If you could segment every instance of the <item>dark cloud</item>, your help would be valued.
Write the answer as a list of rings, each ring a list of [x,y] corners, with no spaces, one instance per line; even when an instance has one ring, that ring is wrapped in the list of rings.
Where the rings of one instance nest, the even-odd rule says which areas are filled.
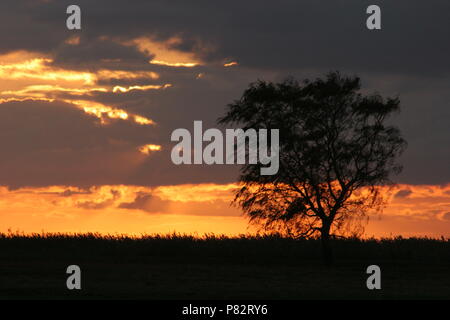
[[[117,208],[124,209],[140,210],[149,213],[181,214],[191,215],[206,216],[236,216],[241,214],[238,210],[230,210],[229,203],[230,202],[222,200],[204,201],[185,201],[185,202],[167,199],[162,199],[156,195],[146,192],[138,192],[133,202],[124,202],[119,204]]]
[[[163,212],[167,212],[168,206],[170,203],[170,201],[160,199],[160,198],[151,194],[141,192],[136,194],[136,199],[132,202],[126,202],[119,204],[118,208],[127,209],[132,209],[141,210],[150,213],[159,212],[159,213]]]
[[[0,146],[2,153],[0,160],[0,182],[12,188],[31,186],[66,185],[85,187],[107,184],[128,184],[154,186],[185,183],[216,182],[228,182],[237,176],[237,166],[177,166],[172,163],[170,157],[171,148],[170,135],[161,134],[157,127],[143,126],[120,120],[111,120],[108,125],[100,125],[98,119],[81,111],[70,104],[62,102],[23,101],[3,103],[0,109]],[[149,144],[163,144],[163,151],[146,156],[138,152],[138,147]]]
[[[13,187],[26,186],[71,185],[82,187],[110,182],[117,183],[131,171],[136,169],[143,160],[137,149],[140,145],[151,143],[151,129],[117,120],[105,126],[100,125],[98,119],[85,113],[69,104],[60,102],[47,102],[26,101],[22,102],[11,102],[2,104],[0,110],[0,144],[2,155],[0,159],[0,180],[3,184]]]
[[[444,221],[445,220],[449,220],[450,222],[450,212],[446,212],[443,216]]]
[[[72,45],[64,43],[53,49],[54,57],[53,65],[74,70],[85,69],[93,70],[104,69],[110,69],[131,70],[142,69],[146,67],[150,69],[151,66],[147,62],[155,56],[146,54],[138,50],[136,46],[126,46],[107,39],[85,39],[81,34],[80,39],[80,43],[76,45]]]
[[[65,191],[60,193],[59,195],[62,197],[70,197],[74,195],[83,195],[92,194],[92,192],[88,190],[89,191],[81,191],[65,190]]]
[[[407,189],[403,189],[403,190],[398,191],[395,195],[394,197],[397,198],[401,198],[399,199],[406,198],[412,194],[413,193],[412,191]]]
[[[88,190],[84,191],[76,191],[68,189],[62,192],[39,192],[38,194],[48,195],[46,194],[52,195],[56,195],[62,197],[71,197],[75,195],[87,195],[92,194],[92,191]]]
[[[372,3],[368,1],[335,1],[327,3],[315,1],[291,1],[263,2],[254,0],[246,1],[233,1],[222,4],[204,0],[193,3],[179,0],[168,4],[162,0],[126,2],[122,0],[92,1],[81,0],[77,3],[82,9],[82,34],[88,39],[96,39],[106,35],[124,39],[152,34],[156,39],[165,40],[181,34],[183,41],[172,45],[178,49],[195,53],[205,59],[215,61],[231,57],[237,59],[245,65],[257,68],[288,69],[347,69],[357,72],[371,71],[379,73],[426,74],[449,74],[450,67],[447,61],[450,51],[449,35],[450,31],[450,3],[438,0],[426,1],[391,1],[383,0],[376,2],[382,9],[382,31],[370,32],[365,28],[366,8]],[[2,23],[9,23],[2,33],[6,36],[2,44],[3,50],[20,49],[53,50],[58,42],[75,33],[65,29],[65,10],[71,1],[47,1],[43,2],[29,1],[4,1],[2,7]]]
[[[53,184],[71,185],[85,187],[102,184],[129,184],[148,185],[235,181],[238,175],[238,166],[175,166],[170,162],[171,132],[178,128],[192,128],[193,120],[203,120],[205,128],[216,127],[215,120],[223,114],[225,105],[238,98],[249,83],[258,79],[279,80],[290,75],[300,78],[321,76],[330,69],[361,75],[365,91],[401,97],[403,112],[394,119],[410,144],[402,159],[405,169],[398,182],[440,184],[450,182],[449,118],[450,52],[450,18],[450,3],[443,1],[381,1],[377,3],[382,9],[382,30],[372,32],[365,29],[366,7],[373,3],[366,1],[292,1],[264,2],[252,0],[221,3],[204,0],[193,3],[179,0],[168,3],[162,0],[128,2],[116,0],[89,1],[81,0],[76,3],[82,8],[82,31],[68,31],[65,26],[67,1],[22,1],[1,1],[0,53],[23,50],[52,55],[53,65],[72,70],[111,70],[152,71],[160,74],[160,79],[101,79],[99,86],[126,86],[170,83],[174,86],[166,90],[132,91],[126,94],[96,93],[75,96],[69,93],[53,93],[56,99],[87,99],[114,106],[156,120],[157,127],[144,127],[121,121],[113,121],[107,126],[100,126],[97,120],[64,102],[27,102],[5,103],[0,106],[0,182],[10,186],[43,186]],[[149,64],[152,53],[143,53],[125,41],[148,35],[161,42],[176,36],[181,40],[170,45],[172,49],[192,53],[205,64],[194,68],[176,68]],[[137,146],[148,143],[161,144],[163,150],[145,158],[136,151]],[[67,38],[80,35],[80,45],[65,44]],[[233,60],[240,62],[238,67],[223,68],[222,63]]]

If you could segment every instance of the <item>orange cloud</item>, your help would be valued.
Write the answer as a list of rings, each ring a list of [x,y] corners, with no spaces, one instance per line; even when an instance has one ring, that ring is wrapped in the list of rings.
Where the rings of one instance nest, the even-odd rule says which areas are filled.
[[[9,90],[0,92],[0,95],[4,96],[37,97],[39,98],[47,96],[51,93],[66,92],[70,93],[74,95],[82,95],[89,94],[95,92],[106,92],[109,90],[105,88],[69,88],[63,87],[56,85],[52,85],[46,84],[44,85],[33,85],[27,86],[20,90]]]
[[[53,59],[45,58],[34,58],[29,60],[8,64],[0,63],[0,77],[12,80],[17,79],[22,79],[49,80],[56,81],[60,80],[69,81],[82,81],[86,84],[92,84],[95,82],[96,78],[94,74],[87,72],[71,71],[49,66]]]
[[[142,116],[131,114],[126,111],[122,109],[116,108],[99,103],[90,101],[82,100],[65,100],[65,102],[73,104],[77,106],[85,112],[92,115],[96,117],[102,121],[102,123],[106,123],[105,118],[126,120],[130,119],[136,123],[142,125],[153,125],[156,123],[152,120]]]
[[[148,90],[152,90],[165,89],[171,87],[171,84],[166,84],[164,85],[149,85],[141,86],[137,85],[133,86],[130,86],[126,88],[121,86],[116,86],[113,88],[113,92],[116,93],[117,92],[124,93],[135,90],[144,91]]]
[[[158,65],[162,65],[174,67],[193,67],[203,64],[192,52],[187,52],[175,49],[176,45],[181,43],[182,39],[179,37],[173,37],[165,41],[157,41],[149,37],[141,37],[124,43],[122,44],[136,46],[140,51],[153,56],[149,63]]]
[[[194,67],[200,64],[196,63],[190,63],[174,62],[170,62],[159,60],[150,60],[149,63],[159,65],[169,66],[174,67]]]
[[[224,64],[224,67],[229,67],[238,65],[238,63],[234,61],[227,63]]]
[[[4,88],[9,88],[0,92],[0,103],[29,100],[54,101],[58,99],[75,106],[81,110],[100,119],[102,123],[106,123],[105,119],[118,119],[131,121],[141,125],[155,125],[154,121],[141,115],[129,113],[123,109],[88,100],[94,94],[111,92],[116,93],[124,93],[136,90],[144,91],[165,89],[169,88],[171,84],[157,85],[139,85],[124,87],[120,86],[108,87],[94,86],[100,80],[117,79],[134,79],[143,78],[156,79],[160,77],[156,72],[144,71],[100,70],[96,72],[84,72],[67,70],[51,66],[53,60],[48,57],[34,57],[32,52],[19,51],[0,56],[0,77]],[[70,96],[85,96],[81,98],[70,98]],[[62,93],[67,94],[60,99]],[[62,81],[65,85],[61,85]]]
[[[152,71],[135,71],[113,70],[102,69],[95,72],[88,72],[62,69],[58,67],[52,66],[53,59],[46,57],[39,57],[33,56],[33,53],[25,52],[19,52],[13,53],[6,55],[0,55],[0,77],[10,80],[27,79],[51,81],[61,81],[78,82],[82,81],[86,85],[92,85],[96,83],[100,80],[117,79],[134,79],[143,78],[154,80],[159,78],[158,74]]]
[[[102,70],[96,71],[95,76],[97,80],[124,79],[128,80],[133,79],[153,79],[151,80],[159,79],[159,74],[155,72],[151,71],[133,71],[113,70],[109,70],[104,69]]]
[[[139,151],[144,154],[149,155],[153,152],[162,150],[160,145],[148,144],[143,146],[142,146],[138,148]]]

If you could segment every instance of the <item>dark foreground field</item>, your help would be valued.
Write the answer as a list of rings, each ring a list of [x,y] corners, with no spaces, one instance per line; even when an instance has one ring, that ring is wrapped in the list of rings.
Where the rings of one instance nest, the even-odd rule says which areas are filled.
[[[357,299],[450,299],[450,241],[423,239],[394,239],[378,241],[336,240],[333,245],[337,262],[330,268],[322,266],[320,256],[320,243],[316,241],[299,241],[274,237],[242,238],[207,237],[203,239],[183,236],[153,237],[134,239],[123,237],[101,238],[95,235],[73,236],[55,235],[27,237],[6,235],[0,235],[0,299],[7,299],[171,299]],[[82,271],[82,290],[67,290],[66,285],[66,267],[74,264],[80,266]],[[382,273],[382,289],[370,291],[366,286],[366,267],[373,264],[379,265]]]

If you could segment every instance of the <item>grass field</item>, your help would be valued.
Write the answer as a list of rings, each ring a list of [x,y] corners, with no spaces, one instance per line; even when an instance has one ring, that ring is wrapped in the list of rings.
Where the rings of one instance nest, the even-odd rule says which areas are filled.
[[[43,235],[23,236],[16,234],[0,234],[0,299],[450,299],[450,240],[421,239],[345,240],[334,240],[333,245],[336,262],[332,267],[322,266],[320,244],[317,240],[296,240],[277,237],[249,237],[231,238],[216,236],[197,237],[176,235],[133,238],[124,236],[74,235]],[[82,271],[82,290],[67,290],[66,285],[66,267],[74,264],[80,266]],[[368,290],[366,286],[366,267],[373,264],[379,265],[382,273],[382,290]]]

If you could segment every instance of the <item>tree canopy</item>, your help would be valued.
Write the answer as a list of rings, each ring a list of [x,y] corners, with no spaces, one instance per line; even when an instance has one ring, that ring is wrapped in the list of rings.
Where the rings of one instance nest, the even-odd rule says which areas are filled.
[[[327,256],[331,255],[328,240],[332,234],[339,234],[345,231],[356,232],[361,225],[361,218],[365,217],[368,209],[380,207],[383,199],[378,187],[392,183],[390,175],[399,173],[403,167],[396,160],[407,144],[396,127],[387,123],[388,117],[399,110],[400,102],[398,98],[384,98],[378,93],[365,95],[361,93],[361,82],[359,77],[342,76],[339,72],[329,72],[324,79],[298,81],[292,78],[279,83],[260,81],[250,84],[240,99],[228,105],[225,116],[219,119],[219,123],[240,126],[244,129],[254,128],[279,129],[280,143],[280,166],[277,175],[260,175],[261,164],[248,164],[241,167],[240,186],[233,203],[241,207],[250,220],[268,230],[285,232],[296,237],[321,237]]]

